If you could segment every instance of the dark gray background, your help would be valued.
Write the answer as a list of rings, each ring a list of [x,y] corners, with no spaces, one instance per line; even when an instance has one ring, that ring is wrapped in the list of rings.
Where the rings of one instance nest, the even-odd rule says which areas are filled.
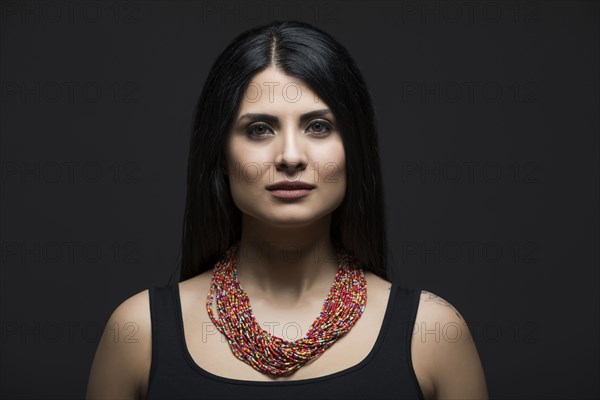
[[[83,398],[97,341],[111,311],[126,298],[149,287],[165,284],[177,260],[184,203],[187,150],[193,108],[215,57],[240,31],[276,19],[300,19],[329,31],[347,47],[365,75],[374,100],[378,120],[394,278],[406,286],[430,290],[454,304],[470,324],[483,364],[492,399],[599,398],[598,302],[598,92],[599,7],[597,2],[301,2],[119,2],[3,2],[1,6],[1,291],[1,355],[0,394],[2,398]]]

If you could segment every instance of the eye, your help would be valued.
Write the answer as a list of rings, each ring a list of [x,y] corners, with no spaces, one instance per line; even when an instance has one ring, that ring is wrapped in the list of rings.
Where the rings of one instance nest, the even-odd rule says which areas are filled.
[[[308,127],[312,127],[311,131],[318,136],[324,136],[328,134],[334,127],[328,122],[324,120],[314,120]],[[265,136],[266,133],[269,132],[273,133],[272,129],[267,125],[263,123],[258,123],[250,125],[246,129],[246,134],[251,137],[260,137]]]
[[[324,135],[329,133],[333,128],[331,124],[326,121],[322,120],[317,120],[313,122],[308,126],[315,127],[318,129],[312,131],[315,133],[319,136],[324,136]]]
[[[247,135],[256,137],[257,136],[263,136],[267,130],[272,132],[268,125],[261,123],[256,123],[258,124],[254,124],[247,127],[246,130]]]

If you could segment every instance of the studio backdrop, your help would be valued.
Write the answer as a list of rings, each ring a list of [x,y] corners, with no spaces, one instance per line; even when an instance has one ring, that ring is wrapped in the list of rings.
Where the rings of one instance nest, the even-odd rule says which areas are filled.
[[[177,272],[185,197],[187,159],[193,110],[209,70],[221,50],[242,31],[275,20],[302,20],[329,32],[349,50],[363,73],[374,102],[384,183],[391,276],[395,282],[433,292],[455,305],[467,321],[481,358],[491,399],[591,399],[599,397],[599,265],[598,261],[599,3],[592,1],[512,1],[508,2],[384,1],[263,1],[1,1],[0,6],[1,308],[0,397],[8,399],[83,399],[94,353],[108,318],[117,305],[142,290],[166,284]],[[463,333],[443,326],[414,334],[448,339]],[[116,341],[136,337],[129,326],[111,326]]]

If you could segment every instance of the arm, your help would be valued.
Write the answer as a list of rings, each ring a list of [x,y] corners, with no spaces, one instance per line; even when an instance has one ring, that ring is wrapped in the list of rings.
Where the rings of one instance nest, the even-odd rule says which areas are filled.
[[[478,353],[466,322],[455,307],[442,298],[430,292],[422,291],[419,308],[412,340],[415,365],[415,370],[422,371],[422,375],[430,386],[423,391],[427,399],[478,399],[485,400],[489,399],[484,373]]]
[[[145,398],[151,361],[151,322],[148,291],[146,290],[131,297],[118,306],[109,318],[98,346],[92,366],[89,378],[86,396],[86,400],[101,399],[134,399]]]

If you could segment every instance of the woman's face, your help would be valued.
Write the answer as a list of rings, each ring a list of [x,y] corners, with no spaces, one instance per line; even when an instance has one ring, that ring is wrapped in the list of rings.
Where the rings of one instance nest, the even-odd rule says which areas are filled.
[[[318,220],[335,210],[342,202],[346,191],[345,154],[342,139],[334,117],[328,106],[304,83],[277,70],[269,68],[259,73],[251,80],[229,133],[226,145],[227,170],[233,200],[242,213],[274,226],[303,226]],[[269,190],[269,185],[280,183],[306,183],[314,186],[308,191],[289,190]]]

